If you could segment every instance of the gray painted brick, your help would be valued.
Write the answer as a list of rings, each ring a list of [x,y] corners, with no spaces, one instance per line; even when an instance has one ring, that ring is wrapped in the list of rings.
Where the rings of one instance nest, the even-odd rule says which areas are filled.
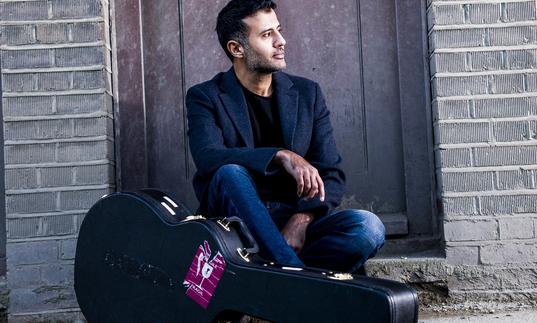
[[[514,45],[533,44],[537,44],[537,26],[513,26],[515,27],[495,28],[490,28],[490,46],[507,46]]]
[[[71,234],[75,234],[77,231],[76,216],[70,215],[58,215],[56,216],[48,216],[43,219],[43,234],[46,236],[57,236]]]
[[[468,16],[470,23],[481,24],[495,23],[500,21],[501,15],[500,4],[487,3],[485,4],[472,4],[468,5]]]
[[[492,290],[497,290],[501,288],[501,281],[497,276],[496,270],[488,267],[467,265],[460,265],[455,267],[452,273],[447,278],[448,285],[451,293],[453,291],[470,291],[474,292],[477,290],[485,291]]]
[[[36,79],[37,81],[37,76],[34,74],[4,74],[2,77],[2,90],[5,92],[18,92],[35,91],[37,86]]]
[[[537,139],[537,121],[533,120],[530,120],[529,131],[530,129],[530,138],[535,139]]]
[[[0,27],[0,44],[11,45],[17,45],[32,44],[36,42],[34,30],[34,26],[30,25],[4,25]]]
[[[530,92],[534,92],[537,91],[537,74],[527,74],[528,91]]]
[[[13,266],[8,273],[8,284],[9,288],[17,289],[18,288],[30,288],[35,287],[40,285],[41,279],[40,270],[40,266]]]
[[[72,191],[60,192],[60,205],[62,210],[81,210],[88,209],[98,200],[104,195],[110,193],[110,189],[98,189],[94,190],[86,190]]]
[[[113,135],[113,124],[111,119],[107,117],[99,117],[97,118],[93,118],[79,119],[75,120],[74,128],[75,130],[75,136],[79,136],[82,137],[86,136],[90,136]]]
[[[75,258],[77,241],[76,239],[64,239],[66,240],[61,240],[60,245],[60,259],[65,260],[72,260]]]
[[[72,18],[95,17],[99,17],[101,14],[101,5],[99,0],[52,0],[52,12],[54,18]]]
[[[36,27],[37,41],[40,43],[64,43],[69,41],[69,28],[68,24],[38,24]]]
[[[105,98],[103,94],[90,94],[88,95],[75,95],[61,96],[57,97],[57,113],[62,114],[92,113],[95,112],[102,111],[104,106],[103,102]]]
[[[53,114],[54,97],[7,97],[2,99],[2,104],[4,116],[27,116],[46,115]]]
[[[67,119],[60,119],[58,120],[23,121],[7,122],[5,124],[5,139],[8,140],[41,139],[66,138],[73,137],[73,120]]]
[[[479,261],[479,247],[460,247],[446,246],[446,258],[447,262],[451,265],[477,265]]]
[[[497,172],[496,176],[497,180],[497,189],[502,190],[507,190],[528,189],[533,188],[532,182],[533,172],[532,170],[527,170],[522,169],[514,171],[503,171]]]
[[[1,60],[3,68],[10,68],[14,69],[19,68],[25,68],[52,67],[54,62],[54,57],[52,54],[54,50],[44,49],[40,50],[22,50],[10,51],[4,50],[0,52],[2,56],[2,60]]]
[[[114,166],[107,164],[104,165],[84,166],[79,166],[75,168],[75,183],[79,185],[98,184],[114,184]]]
[[[441,191],[448,192],[454,192],[477,191],[488,191],[494,189],[494,179],[493,172],[465,172],[455,173],[450,172],[442,174],[443,190]]]
[[[104,88],[106,87],[105,80],[106,75],[102,69],[98,71],[93,71],[75,72],[73,76],[73,88],[78,89],[91,89]]]
[[[47,212],[56,211],[57,207],[56,202],[57,202],[56,193],[54,192],[43,192],[39,193],[32,193],[13,195],[6,195],[6,212],[9,214],[26,213]]]
[[[489,137],[489,122],[478,122],[476,123],[442,123],[438,125],[438,137],[437,142],[440,143],[450,144],[455,143],[467,143],[488,142],[490,138]]]
[[[428,14],[428,26],[441,25],[460,24],[464,23],[464,11],[462,5],[441,5],[439,6],[432,6]]]
[[[42,311],[52,311],[64,308],[77,308],[78,306],[75,294],[72,286],[43,285],[38,288],[30,289],[10,289],[10,313],[18,313]]]
[[[6,164],[22,164],[43,162],[51,162],[55,160],[55,144],[30,144],[26,145],[6,145],[4,148],[5,160]]]
[[[505,94],[520,93],[524,92],[524,75],[520,74],[501,74],[499,75],[493,75],[489,76],[490,88],[490,93],[495,94]]]
[[[41,187],[49,187],[66,186],[73,185],[74,183],[73,167],[47,167],[45,168],[40,168],[39,170],[41,178]]]
[[[431,75],[433,75],[437,72],[462,72],[467,70],[466,66],[466,62],[465,53],[434,53],[431,60]]]
[[[480,94],[486,94],[488,89],[489,77],[485,75],[479,75],[477,76],[460,76],[436,78],[433,81],[433,86],[434,94],[439,97],[456,96]]]
[[[443,212],[445,216],[455,216],[478,215],[477,208],[476,198],[472,197],[444,197],[442,200],[442,204]]]
[[[537,212],[537,195],[511,195],[509,196],[485,196],[479,197],[480,201],[480,213],[487,215],[506,214],[529,213],[533,213]]]
[[[19,168],[15,169],[5,169],[5,188],[9,190],[10,189],[21,189],[36,188],[38,184],[37,181],[37,171],[32,168]]]
[[[440,149],[437,153],[437,160],[440,164],[439,167],[467,167],[472,165],[471,156],[471,150],[464,148],[460,149],[459,148],[455,149]]]
[[[113,151],[110,150],[109,143],[105,140],[101,141],[87,142],[61,143],[58,144],[57,161],[62,162],[66,162],[99,160],[106,159],[112,157]]]
[[[523,141],[529,139],[529,123],[526,121],[506,121],[504,122],[493,122],[493,133],[495,140],[500,142]]]
[[[48,285],[74,285],[74,264],[51,264],[49,265],[45,265],[40,267],[41,275],[41,280],[43,284]]]
[[[498,226],[497,220],[485,220],[481,221],[475,220],[463,220],[461,221],[450,221],[444,222],[444,232],[446,241],[471,241],[494,240],[499,239]]]
[[[509,146],[507,147],[500,146],[496,147],[482,147],[474,148],[474,158],[475,166],[493,166],[516,165],[529,165],[537,163],[537,146]]]
[[[537,50],[533,49],[529,49],[525,50],[506,51],[506,58],[510,69],[532,69],[537,67]]]
[[[7,224],[7,237],[11,239],[18,238],[27,238],[41,236],[42,234],[42,218],[38,217],[29,218],[25,218],[13,219],[8,219]]]
[[[503,65],[503,60],[502,53],[498,51],[492,52],[486,51],[488,52],[472,52],[468,54],[469,58],[469,63],[468,63],[470,71],[481,71],[494,70],[498,70],[502,69]]]
[[[533,243],[503,243],[496,245],[486,245],[481,247],[480,257],[483,264],[487,265],[517,263],[534,263],[537,258],[537,244]]]
[[[20,2],[16,2],[0,2],[0,20],[3,21],[33,20],[40,20],[48,18],[48,1],[30,1]]]
[[[8,266],[11,268],[21,265],[29,265],[40,264],[53,263],[58,261],[58,241],[35,241],[27,242],[7,243],[7,258]]]
[[[71,38],[73,42],[91,42],[105,39],[104,38],[104,23],[74,23],[70,25]]]
[[[493,99],[475,100],[474,104],[475,114],[475,118],[492,118],[515,117],[522,117],[537,114],[537,97],[520,97],[516,98],[509,98]]]
[[[71,83],[70,78],[71,72],[59,72],[55,73],[38,73],[38,89],[41,91],[50,91],[67,90],[71,88]]]
[[[529,2],[525,2],[505,3],[507,15],[507,21],[511,22],[518,21],[522,21],[535,20],[537,19],[536,15],[537,11],[535,5],[535,1],[531,1]]]
[[[450,48],[471,47],[486,46],[486,38],[487,30],[482,28],[478,28],[476,29],[471,29],[463,30],[465,29],[455,30],[434,30],[429,38],[429,47],[431,51],[440,48]]]
[[[451,100],[449,101],[435,101],[433,104],[433,108],[437,113],[438,119],[442,120],[451,119],[470,118],[469,101],[465,100]]]
[[[68,66],[80,66],[93,65],[104,64],[104,51],[103,47],[91,47],[69,48],[55,49],[55,59],[56,65],[61,67]]]
[[[513,239],[529,239],[534,238],[534,230],[532,220],[532,218],[505,218],[503,219],[499,219],[500,235],[500,239],[504,240]]]

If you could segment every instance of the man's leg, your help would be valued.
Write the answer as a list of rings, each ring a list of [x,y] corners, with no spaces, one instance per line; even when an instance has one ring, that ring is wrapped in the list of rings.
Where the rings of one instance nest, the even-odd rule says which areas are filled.
[[[213,217],[224,217],[237,216],[243,220],[259,245],[261,251],[260,254],[276,262],[287,265],[304,267],[304,265],[292,249],[283,238],[278,229],[272,220],[265,206],[258,196],[255,184],[250,174],[247,169],[241,166],[233,164],[229,164],[221,167],[217,170],[212,179],[208,189],[208,214]]]
[[[368,211],[349,209],[348,210],[336,211],[313,221],[308,228],[305,245],[299,256],[307,266],[323,268],[347,272],[353,272],[365,263],[367,259],[374,256],[384,243],[385,235],[385,227],[376,215]]]

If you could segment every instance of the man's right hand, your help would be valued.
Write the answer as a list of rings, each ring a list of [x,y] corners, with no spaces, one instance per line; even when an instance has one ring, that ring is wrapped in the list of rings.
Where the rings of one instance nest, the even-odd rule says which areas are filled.
[[[319,200],[324,201],[325,197],[324,184],[322,179],[319,174],[317,169],[310,164],[309,162],[299,155],[289,150],[281,150],[276,153],[274,160],[275,163],[282,166],[293,177],[297,183],[297,195],[306,199],[310,199],[319,193]]]

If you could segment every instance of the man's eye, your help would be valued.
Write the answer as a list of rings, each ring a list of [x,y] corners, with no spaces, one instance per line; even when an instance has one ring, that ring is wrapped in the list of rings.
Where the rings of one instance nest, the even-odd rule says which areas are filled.
[[[265,38],[270,36],[272,34],[269,32],[265,33],[261,36]]]

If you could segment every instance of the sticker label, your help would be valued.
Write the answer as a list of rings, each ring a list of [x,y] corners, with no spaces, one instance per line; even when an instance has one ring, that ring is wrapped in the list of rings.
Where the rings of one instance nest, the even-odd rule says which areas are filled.
[[[225,268],[226,263],[219,250],[211,260],[211,250],[208,242],[205,240],[202,246],[200,245],[192,262],[183,284],[187,288],[186,295],[193,299],[197,303],[205,309],[207,308]]]

